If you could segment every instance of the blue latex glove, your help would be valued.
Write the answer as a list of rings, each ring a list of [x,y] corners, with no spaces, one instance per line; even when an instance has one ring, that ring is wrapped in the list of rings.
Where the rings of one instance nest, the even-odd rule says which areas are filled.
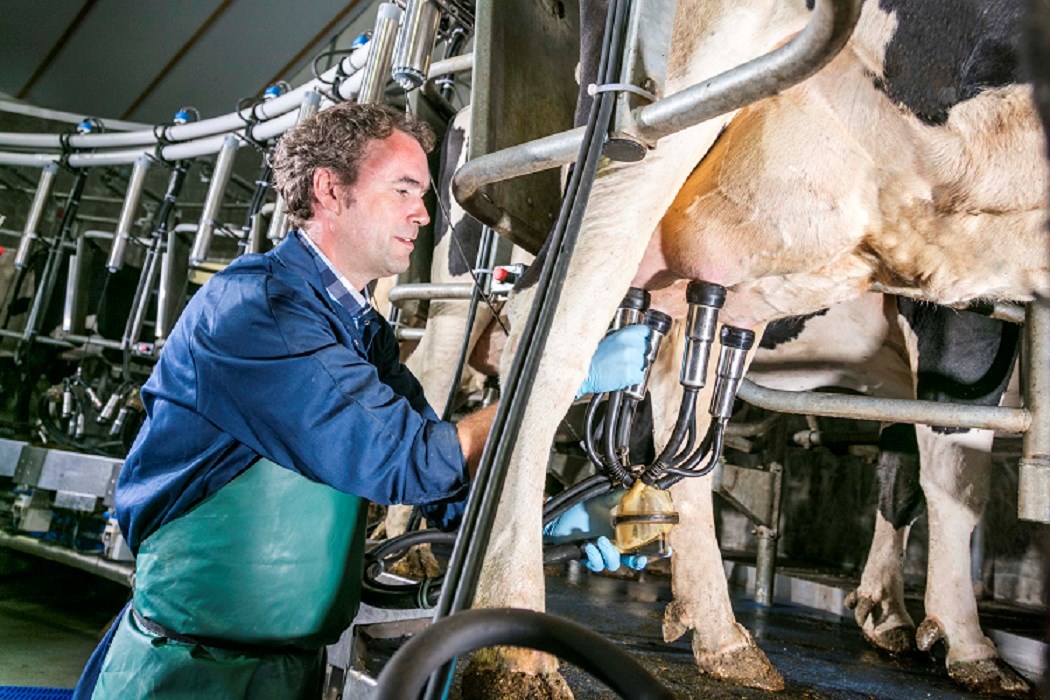
[[[586,394],[616,391],[638,383],[642,380],[649,347],[650,327],[646,324],[635,324],[609,334],[600,342],[591,360],[588,376],[577,394],[577,398]]]
[[[609,539],[614,533],[611,521],[610,510],[619,503],[625,492],[622,488],[575,505],[544,527],[544,541],[556,544],[586,540],[595,540],[585,544],[582,548],[586,558],[584,565],[593,572],[616,571],[623,565],[635,570],[642,570],[646,565],[648,560],[646,556],[628,555],[621,555]]]

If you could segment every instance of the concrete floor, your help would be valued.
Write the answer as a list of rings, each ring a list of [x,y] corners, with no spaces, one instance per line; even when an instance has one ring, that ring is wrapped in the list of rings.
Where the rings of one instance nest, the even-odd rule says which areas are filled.
[[[121,609],[130,594],[130,589],[68,567],[0,550],[0,686],[31,686],[69,688],[74,687],[85,664],[114,615]]]
[[[630,650],[681,698],[879,698],[955,698],[976,697],[961,692],[948,679],[942,665],[926,657],[891,659],[878,654],[864,643],[855,627],[836,616],[789,604],[777,604],[771,609],[758,608],[741,589],[734,589],[734,607],[737,617],[752,633],[788,682],[784,693],[772,694],[728,686],[696,676],[687,637],[669,646],[660,641],[660,618],[670,594],[667,578],[656,576],[640,582],[584,575],[578,566],[574,575],[548,578],[548,610],[586,624]],[[0,550],[0,686],[74,687],[84,665],[114,615],[121,609],[130,592],[127,588],[77,570]],[[570,665],[563,671],[579,700],[616,697],[603,686]],[[374,662],[379,666],[395,649],[379,649]]]

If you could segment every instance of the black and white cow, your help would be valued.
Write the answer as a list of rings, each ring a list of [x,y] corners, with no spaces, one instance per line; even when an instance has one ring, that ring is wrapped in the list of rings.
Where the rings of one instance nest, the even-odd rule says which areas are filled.
[[[971,579],[970,539],[972,531],[989,497],[992,431],[895,424],[883,428],[878,466],[879,496],[875,532],[860,585],[847,599],[866,638],[878,648],[894,653],[928,649],[941,638],[948,647],[947,664],[949,675],[968,690],[992,693],[1026,693],[1029,685],[999,658],[994,644],[981,633]],[[748,375],[761,385],[796,391],[827,387],[843,388],[883,398],[913,398],[977,405],[997,405],[1005,392],[1017,352],[1019,331],[1016,326],[972,313],[872,293],[814,316],[785,319],[769,324]],[[929,535],[924,619],[917,629],[904,606],[902,564],[910,525],[925,509],[929,515]]]
[[[1050,250],[1045,225],[1048,180],[1043,137],[1028,85],[1018,82],[1016,51],[1021,0],[871,0],[865,4],[856,32],[841,54],[812,79],[761,103],[667,137],[640,164],[606,163],[600,169],[529,407],[514,454],[478,593],[479,604],[544,609],[539,513],[547,448],[586,370],[587,362],[628,285],[654,290],[654,305],[681,318],[684,280],[701,279],[731,288],[722,321],[758,330],[776,318],[809,313],[859,296],[874,280],[947,305],[979,298],[1027,300],[1050,291]],[[665,612],[664,635],[670,641],[693,629],[693,655],[702,673],[759,687],[780,688],[784,682],[733,615],[715,541],[709,479],[685,479],[671,490],[682,520],[671,536],[674,600]],[[810,15],[805,0],[685,0],[678,4],[664,94],[671,94],[775,48],[801,30]],[[506,687],[508,676],[527,693],[568,694],[553,659],[533,652],[508,650],[477,654],[472,673]],[[666,440],[674,419],[663,407],[679,405],[674,381],[653,384],[658,443]],[[940,619],[954,661],[975,660],[983,644]],[[512,324],[531,304],[528,290],[510,303]],[[952,514],[968,529],[968,506]]]

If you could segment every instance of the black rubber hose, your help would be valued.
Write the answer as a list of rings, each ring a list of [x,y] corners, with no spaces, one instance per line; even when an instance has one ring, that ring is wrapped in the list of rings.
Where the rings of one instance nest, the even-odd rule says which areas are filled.
[[[577,504],[612,491],[616,486],[602,476],[603,482],[595,484],[584,490],[577,492],[572,499],[567,499],[552,507],[547,508],[545,504],[543,518],[544,525],[548,524],[555,519]]]
[[[465,611],[438,621],[412,638],[386,664],[379,676],[373,698],[377,700],[402,700],[419,697],[431,673],[456,656],[486,647],[504,645],[529,648],[553,654],[589,672],[622,697],[638,700],[671,700],[674,696],[640,663],[624,650],[585,627],[561,618],[529,610],[494,608]]]
[[[685,388],[679,410],[678,416],[670,439],[654,462],[643,472],[642,478],[645,483],[651,484],[662,475],[667,468],[679,462],[683,455],[682,446],[687,434],[691,436],[688,444],[690,448],[695,438],[695,407],[699,389]]]
[[[657,481],[657,487],[664,489],[669,488],[685,477],[702,477],[711,472],[717,464],[722,452],[725,430],[725,424],[720,422],[711,426],[718,426],[712,432],[710,428],[701,446],[693,456],[694,457],[704,451],[704,443],[712,443],[706,453],[708,462],[700,468],[699,463],[704,459],[703,454],[694,462],[692,458],[681,468],[670,467],[666,469],[664,476]]]
[[[584,422],[585,433],[583,446],[588,458],[600,473],[608,474],[608,470],[604,461],[598,453],[598,441],[600,433],[596,424],[597,410],[601,401],[601,394],[594,394],[588,404]]]
[[[571,501],[573,505],[581,500],[577,498],[581,493],[586,492],[598,485],[605,484],[612,487],[612,485],[607,477],[601,474],[587,478],[548,500],[543,504],[544,520],[545,525],[548,522],[547,517],[549,513],[563,504]]]
[[[674,466],[685,471],[695,471],[703,460],[713,453],[716,458],[720,455],[725,433],[726,421],[713,420],[709,426],[701,445],[685,461]]]
[[[369,606],[386,610],[429,610],[435,607],[441,594],[441,587],[444,581],[445,576],[438,576],[407,584],[392,584],[379,580],[379,575],[383,570],[383,561],[372,558],[372,552],[366,555],[364,570],[361,580],[361,601]],[[545,545],[543,549],[543,565],[563,564],[567,561],[578,561],[586,557],[582,544],[567,543],[559,545]],[[449,533],[432,530],[425,530],[411,534],[445,535]],[[431,544],[442,542],[443,538],[436,536],[424,539]],[[419,539],[413,545],[423,544]]]
[[[602,455],[605,461],[609,476],[614,482],[628,485],[634,480],[621,463],[617,438],[620,432],[620,423],[625,396],[624,391],[610,392],[606,405],[606,411],[603,434],[603,451]]]

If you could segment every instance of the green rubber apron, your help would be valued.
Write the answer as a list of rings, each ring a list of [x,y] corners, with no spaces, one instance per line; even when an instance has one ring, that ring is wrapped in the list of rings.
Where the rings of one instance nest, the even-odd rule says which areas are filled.
[[[92,698],[319,698],[324,671],[324,646],[335,642],[352,620],[358,606],[362,573],[366,502],[267,461],[261,460],[188,512],[165,524],[141,544],[136,560],[134,608],[139,615],[197,643],[178,641],[147,631],[128,609],[120,623],[104,662]],[[207,644],[221,639],[220,647]]]

